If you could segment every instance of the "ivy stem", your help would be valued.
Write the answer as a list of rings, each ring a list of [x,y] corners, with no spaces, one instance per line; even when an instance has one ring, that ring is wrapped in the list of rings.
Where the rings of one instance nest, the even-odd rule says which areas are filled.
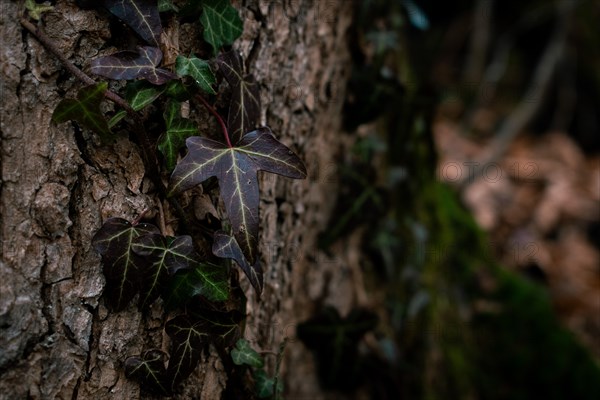
[[[32,34],[57,58],[67,70],[84,83],[88,85],[95,85],[97,82],[78,68],[67,59],[56,45],[44,32],[41,27],[33,25],[32,23],[21,17],[20,21],[21,25],[27,29]],[[115,93],[107,89],[104,94],[105,97],[122,107],[128,114],[135,118],[140,118],[137,114],[129,105],[125,100]]]
[[[145,209],[132,223],[133,226],[135,226],[139,224],[146,214],[150,211],[149,209]]]
[[[222,118],[212,105],[210,105],[201,95],[197,95],[196,97],[205,107],[209,111],[216,117],[220,125],[224,137],[229,148],[233,148],[232,144],[231,143],[226,125]]]

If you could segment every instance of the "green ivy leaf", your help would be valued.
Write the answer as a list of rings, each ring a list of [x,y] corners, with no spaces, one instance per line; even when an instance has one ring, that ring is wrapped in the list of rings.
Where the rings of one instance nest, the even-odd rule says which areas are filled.
[[[51,5],[47,4],[48,2],[41,4],[36,3],[35,0],[26,0],[25,6],[29,13],[29,16],[35,20],[38,21],[43,13],[49,11],[51,11],[55,8]]]
[[[165,396],[170,395],[171,391],[166,378],[165,357],[165,353],[159,350],[153,349],[145,352],[142,357],[136,356],[128,358],[125,362],[125,374],[127,378],[136,380],[144,386],[144,389],[148,390],[154,394]]]
[[[97,252],[101,254],[104,267],[103,271],[107,281],[105,296],[109,307],[116,311],[121,310],[127,306],[139,290],[140,284],[140,273],[147,266],[147,261],[133,251],[133,242],[140,236],[159,233],[158,228],[153,225],[144,223],[135,225],[121,218],[109,218],[93,237],[92,243]]]
[[[229,296],[229,286],[227,270],[225,267],[205,262],[198,262],[191,269],[179,272],[172,277],[165,301],[168,307],[172,309],[186,304],[192,297],[200,295],[211,301],[219,302],[227,300]]]
[[[62,123],[70,120],[74,120],[105,138],[110,136],[111,132],[107,122],[100,109],[100,105],[108,86],[106,82],[102,82],[95,85],[88,86],[81,89],[77,95],[77,99],[63,99],[58,105],[53,113],[52,120],[57,123]]]
[[[198,129],[195,123],[187,119],[180,117],[180,103],[170,100],[167,104],[166,109],[163,115],[166,126],[166,132],[158,139],[158,149],[164,156],[167,168],[170,171],[174,169],[177,162],[177,157],[180,151],[183,147],[187,138],[198,134]]]
[[[223,45],[230,45],[243,33],[243,23],[236,9],[232,7],[229,0],[205,0],[203,3],[203,11],[200,20],[204,28],[204,39],[211,44],[216,54]]]
[[[191,85],[187,86],[179,80],[174,80],[169,82],[166,86],[166,95],[169,97],[181,102],[185,101],[189,99],[194,95],[197,90],[196,85]]]
[[[234,349],[231,350],[231,356],[234,364],[239,365],[247,365],[254,368],[262,368],[264,364],[263,358],[251,347],[247,340],[242,338],[237,341]]]
[[[111,129],[123,119],[127,114],[127,112],[123,110],[119,110],[113,117],[112,116],[108,122],[109,129],[110,128]]]
[[[125,96],[126,100],[135,111],[139,111],[156,100],[166,89],[164,86],[158,86],[142,81],[136,81],[132,82],[129,82],[126,87]]]
[[[166,90],[166,86],[157,86],[141,80],[128,83],[125,90],[125,99],[135,111],[140,111],[155,100]],[[126,111],[120,110],[109,120],[108,124],[111,129],[127,115]],[[170,81],[173,82],[178,82],[176,81]]]
[[[199,257],[194,249],[191,236],[165,237],[159,234],[151,234],[138,237],[133,241],[132,248],[133,252],[142,257],[146,262],[145,268],[140,271],[140,287],[141,291],[140,302],[140,307],[149,306],[163,291],[167,284],[169,275],[181,269],[189,269],[194,264],[198,262]]]
[[[208,63],[205,61],[196,57],[187,57],[180,55],[176,57],[176,72],[181,76],[189,76],[193,78],[202,90],[211,94],[217,94],[212,86],[216,83],[216,79]]]
[[[264,370],[260,369],[254,371],[253,375],[255,383],[255,387],[256,393],[259,398],[269,398],[273,396],[275,392],[274,389],[275,383],[275,379],[268,376]],[[283,384],[280,379],[277,382],[277,390],[278,394],[283,393]]]
[[[167,12],[171,11],[174,12],[178,12],[179,8],[173,4],[174,3],[170,0],[159,0],[158,3],[158,8],[159,12]]]

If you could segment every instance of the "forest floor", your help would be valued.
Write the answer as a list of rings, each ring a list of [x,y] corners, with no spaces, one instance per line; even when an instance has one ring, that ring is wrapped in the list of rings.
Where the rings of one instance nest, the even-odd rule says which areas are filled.
[[[520,272],[539,282],[547,288],[557,314],[563,322],[600,360],[600,155],[586,155],[583,149],[565,132],[548,132],[542,135],[524,132],[512,142],[505,154],[490,162],[486,156],[490,153],[492,140],[481,140],[462,133],[460,124],[452,116],[452,104],[440,106],[434,127],[434,137],[439,156],[438,174],[439,179],[459,187],[464,202],[489,237],[490,249],[506,268]],[[472,132],[478,131],[477,137],[490,137],[490,133],[497,122],[497,118],[492,112],[480,111],[473,118]],[[473,164],[477,160],[488,160],[484,166]]]

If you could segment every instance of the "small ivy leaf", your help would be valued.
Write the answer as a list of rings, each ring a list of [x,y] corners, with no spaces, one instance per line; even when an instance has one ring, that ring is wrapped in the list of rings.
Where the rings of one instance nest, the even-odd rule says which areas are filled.
[[[275,379],[268,376],[263,369],[259,369],[254,371],[253,376],[255,383],[255,387],[256,393],[259,398],[271,398],[274,394]],[[277,391],[279,394],[283,393],[283,384],[280,379],[277,382]]]
[[[234,237],[228,235],[221,231],[215,232],[212,251],[215,256],[222,258],[233,259],[240,267],[244,272],[252,285],[260,297],[263,287],[263,275],[262,268],[258,259],[253,266],[247,261],[239,245]]]
[[[306,169],[301,160],[288,148],[274,138],[269,128],[264,127],[248,133],[237,143],[236,147],[231,147],[211,139],[200,137],[192,137],[187,139],[188,154],[180,161],[171,176],[171,194],[189,189],[214,176],[218,177],[220,190],[226,210],[233,227],[233,233],[245,257],[252,266],[257,261],[257,248],[259,192],[257,172],[261,170],[297,179],[306,178]]]
[[[180,103],[170,100],[167,104],[166,109],[163,115],[166,127],[166,132],[158,139],[158,148],[165,160],[167,168],[170,171],[174,169],[177,162],[177,157],[180,151],[183,147],[187,138],[198,134],[198,129],[195,123],[187,119],[180,117]]]
[[[227,300],[229,296],[229,289],[227,269],[221,266],[205,262],[198,262],[190,270],[181,271],[174,275],[169,286],[168,294],[165,300],[169,309],[185,305],[192,297],[200,295],[211,301],[217,302]]]
[[[125,92],[125,98],[130,105],[135,111],[139,111],[157,99],[166,89],[165,87],[156,86],[144,81],[134,81],[127,84]],[[108,124],[111,129],[127,115],[126,111],[120,109],[108,122]]]
[[[247,365],[254,368],[262,368],[264,365],[264,361],[262,357],[251,347],[247,340],[242,338],[237,341],[234,349],[231,350],[231,356],[234,364],[239,365]]]
[[[111,129],[121,121],[127,115],[126,111],[122,110],[120,110],[108,121],[108,125],[110,129]]]
[[[242,59],[238,52],[232,50],[219,56],[217,59],[220,71],[228,82],[232,90],[232,96],[227,119],[228,130],[234,142],[236,142],[247,132],[255,128],[259,123],[261,105],[260,102],[260,89],[258,84],[252,75],[245,75],[243,69],[243,64]]]
[[[108,87],[106,81],[95,85],[88,86],[81,89],[77,95],[77,99],[63,99],[58,105],[54,111],[52,116],[52,120],[57,123],[62,123],[70,120],[74,120],[105,138],[110,136],[111,132],[107,122],[100,109],[100,104]]]
[[[191,98],[195,93],[197,89],[194,85],[187,86],[179,80],[173,80],[168,82],[166,86],[166,95],[180,102],[185,101]]]
[[[216,79],[208,63],[205,61],[196,57],[187,57],[179,55],[176,59],[176,72],[181,76],[188,76],[192,77],[202,90],[211,94],[217,94],[212,86],[216,83]]]
[[[148,306],[157,299],[164,289],[168,280],[169,275],[181,269],[185,269],[190,268],[192,264],[197,262],[198,257],[193,247],[192,237],[188,236],[170,237],[165,237],[160,234],[151,234],[138,237],[133,241],[132,248],[133,252],[139,256],[143,257],[147,264],[140,272],[141,277],[140,288],[141,292],[140,301],[140,307]]]
[[[150,224],[141,224],[133,225],[122,218],[109,218],[92,239],[92,243],[97,252],[101,254],[107,283],[105,290],[108,304],[113,310],[118,311],[126,307],[136,294],[139,287],[139,272],[143,270],[147,262],[132,250],[134,240],[140,236],[159,233],[158,228]]]
[[[169,71],[161,69],[156,67],[162,59],[162,53],[160,49],[156,47],[144,46],[137,48],[137,51],[123,51],[95,59],[91,63],[91,71],[95,74],[114,80],[130,80],[138,78],[142,78],[155,85],[161,85],[178,77]]]
[[[162,29],[159,12],[156,0],[102,0],[103,6],[128,25],[144,40],[148,43],[157,46],[159,45],[159,40]]]
[[[165,87],[156,86],[143,81],[134,81],[127,84],[125,92],[125,98],[130,105],[135,111],[139,111],[156,100],[166,89]]]
[[[34,1],[36,0],[25,0],[25,6],[28,11],[30,17],[39,22],[41,15],[45,12],[54,10],[54,6],[47,4],[50,2],[46,2],[43,4],[39,4]]]
[[[223,45],[230,45],[243,33],[243,23],[236,9],[232,7],[229,0],[204,0],[202,3],[203,11],[200,20],[204,28],[203,36],[208,43],[212,45],[215,55]]]
[[[129,357],[125,362],[125,374],[127,378],[136,380],[141,384],[143,388],[154,394],[165,396],[171,395],[170,389],[166,378],[165,357],[165,353],[156,349],[145,351],[143,357]]]
[[[170,0],[158,0],[158,8],[159,12],[167,12],[171,11],[174,12],[178,12],[179,8],[173,4],[174,3]]]

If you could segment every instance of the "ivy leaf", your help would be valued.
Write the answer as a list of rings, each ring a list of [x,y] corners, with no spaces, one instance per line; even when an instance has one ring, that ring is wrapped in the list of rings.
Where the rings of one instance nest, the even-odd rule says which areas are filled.
[[[239,365],[246,365],[250,366],[254,368],[262,368],[264,364],[263,358],[251,347],[247,340],[242,338],[237,341],[234,349],[231,350],[231,356],[234,364]]]
[[[117,123],[118,123],[127,115],[126,111],[122,110],[120,110],[108,121],[108,125],[111,130]]]
[[[172,383],[172,388],[177,385],[191,374],[198,364],[204,344],[208,343],[209,338],[208,333],[202,323],[195,322],[185,315],[180,315],[167,322],[165,329],[172,341],[169,364],[167,370],[167,375]]]
[[[127,83],[125,94],[125,98],[130,105],[135,111],[139,111],[156,100],[166,89],[165,87],[156,86],[143,81],[135,81]]]
[[[139,111],[154,101],[166,90],[165,87],[156,86],[144,81],[134,81],[127,84],[125,92],[125,98],[130,105],[135,111]],[[123,110],[119,110],[109,121],[108,124],[111,129],[114,126],[125,117],[127,113]]]
[[[192,297],[200,295],[211,301],[217,302],[227,300],[229,296],[229,289],[227,269],[221,266],[205,262],[198,262],[190,270],[181,271],[174,275],[169,286],[168,294],[165,300],[169,308],[173,308],[185,305]]]
[[[93,246],[101,255],[104,266],[103,270],[108,284],[105,289],[108,305],[116,311],[123,310],[138,292],[140,271],[144,269],[146,261],[132,250],[134,240],[143,235],[159,233],[158,228],[153,225],[145,223],[134,225],[121,218],[109,218],[92,239]]]
[[[188,154],[180,161],[171,176],[171,193],[180,192],[191,188],[214,176],[218,177],[220,190],[226,210],[233,227],[233,234],[245,257],[252,266],[257,261],[257,254],[259,190],[257,176],[259,169],[293,178],[306,178],[306,170],[301,160],[288,148],[274,138],[269,128],[263,127],[248,133],[237,143],[236,147],[231,147],[211,139],[200,137],[192,137],[187,139]]]
[[[28,11],[30,17],[39,22],[41,15],[45,12],[54,10],[53,6],[46,3],[42,4],[38,4],[35,0],[25,0],[25,6]]]
[[[191,374],[198,364],[204,345],[213,342],[222,345],[226,345],[230,342],[236,340],[239,333],[238,321],[233,320],[229,313],[211,313],[198,315],[189,313],[184,315],[180,315],[167,322],[165,329],[172,341],[169,364],[167,370],[167,375],[173,383],[173,387],[177,385]]]
[[[235,311],[225,312],[208,312],[204,311],[200,312],[193,312],[196,310],[187,310],[191,317],[197,321],[197,324],[203,325],[210,337],[211,342],[222,347],[228,347],[234,345],[240,337],[241,330],[239,324],[241,320],[246,316]]]
[[[215,256],[222,258],[233,259],[240,267],[244,272],[252,285],[260,297],[263,287],[263,275],[262,268],[258,259],[253,266],[247,261],[239,245],[234,237],[228,235],[221,231],[215,232],[212,251]]]
[[[256,393],[259,398],[271,398],[274,394],[275,379],[268,376],[263,369],[259,369],[254,371],[253,375],[255,383],[255,387]],[[277,391],[279,394],[283,393],[283,384],[280,379],[277,382]]]
[[[203,0],[203,11],[200,20],[204,28],[203,36],[206,41],[211,44],[216,54],[223,45],[230,45],[242,34],[243,28],[243,23],[236,9],[232,7],[229,0]]]
[[[190,268],[192,264],[197,262],[198,257],[193,247],[192,237],[188,236],[170,237],[165,237],[160,234],[151,234],[138,237],[133,241],[132,248],[134,253],[144,258],[147,264],[140,272],[140,286],[141,290],[140,305],[142,307],[149,305],[156,300],[164,289],[168,280],[169,275],[181,269],[186,269]]]
[[[163,115],[166,126],[166,132],[158,139],[158,149],[164,156],[167,168],[170,171],[174,169],[177,162],[177,157],[187,138],[192,136],[198,133],[198,129],[195,123],[187,119],[180,117],[180,103],[172,101],[167,103],[166,109]]]
[[[91,63],[91,69],[92,73],[115,80],[130,80],[138,78],[142,78],[155,85],[161,85],[178,77],[169,71],[155,67],[162,61],[162,53],[160,49],[156,47],[145,46],[137,48],[137,51],[123,51],[95,59]]]
[[[173,4],[174,3],[170,0],[158,0],[158,8],[159,12],[166,12],[170,11],[177,12],[179,11],[179,8]]]
[[[108,87],[106,81],[95,85],[88,86],[81,89],[77,95],[77,99],[63,99],[58,105],[54,111],[51,119],[58,124],[70,120],[74,120],[104,137],[108,137],[111,133],[110,129],[106,120],[100,109],[100,104]]]
[[[167,396],[171,393],[166,377],[165,358],[165,353],[157,349],[153,349],[145,352],[142,357],[135,356],[128,358],[125,362],[125,374],[127,378],[136,380],[142,384],[144,388],[158,395]]]
[[[194,85],[187,86],[179,80],[171,80],[166,86],[166,95],[178,101],[185,101],[191,98],[197,89]]]
[[[216,83],[216,79],[208,63],[205,61],[196,57],[187,57],[180,55],[176,57],[176,72],[181,76],[189,76],[193,78],[202,90],[211,94],[217,94],[212,86]]]
[[[233,141],[236,142],[247,132],[253,129],[258,125],[261,107],[260,102],[260,91],[259,86],[252,75],[245,75],[243,69],[243,64],[242,59],[238,52],[233,50],[221,55],[217,59],[219,69],[229,84],[232,89],[232,96],[227,120],[228,129]]]
[[[103,4],[112,14],[116,16],[128,25],[146,42],[155,46],[159,46],[159,39],[162,29],[159,12],[156,0],[103,0]]]

